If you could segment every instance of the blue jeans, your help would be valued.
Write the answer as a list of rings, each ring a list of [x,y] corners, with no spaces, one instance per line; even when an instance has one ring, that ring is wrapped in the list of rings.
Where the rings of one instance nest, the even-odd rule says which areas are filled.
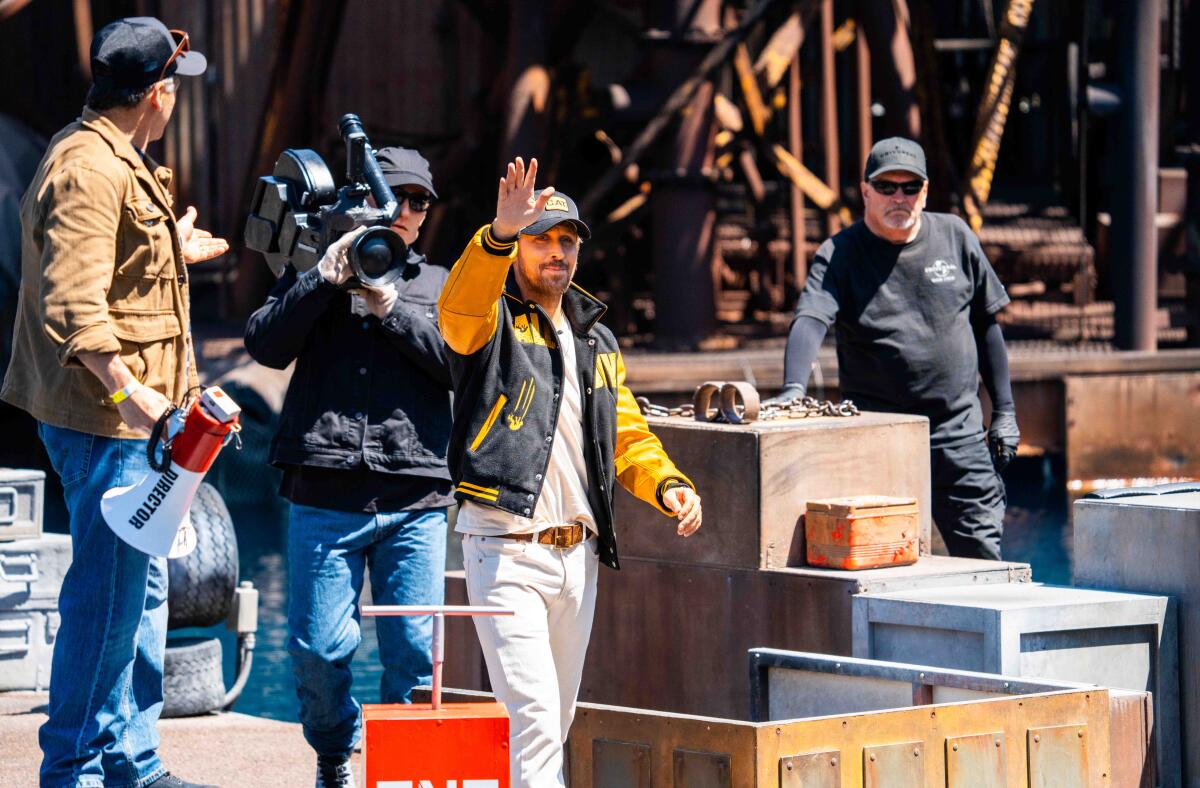
[[[148,474],[145,440],[112,439],[39,423],[39,435],[60,478],[70,518],[73,560],[64,578],[59,599],[61,621],[52,660],[48,719],[38,732],[42,752],[41,785],[48,788],[144,786],[166,773],[156,753],[159,741],[156,725],[162,706],[162,674],[167,628],[167,560],[151,557],[127,545],[110,530],[100,514],[100,498],[109,488],[134,484]]]
[[[351,695],[351,660],[361,640],[358,603],[366,567],[370,570],[373,603],[386,605],[443,604],[447,516],[445,508],[377,514],[342,512],[293,504],[290,509],[288,543],[290,653],[297,682],[301,721],[307,741],[318,754],[334,756],[350,753],[359,735],[359,702]],[[432,617],[383,617],[376,619],[380,658],[384,669],[381,685],[382,703],[410,703],[412,687],[432,681]]]

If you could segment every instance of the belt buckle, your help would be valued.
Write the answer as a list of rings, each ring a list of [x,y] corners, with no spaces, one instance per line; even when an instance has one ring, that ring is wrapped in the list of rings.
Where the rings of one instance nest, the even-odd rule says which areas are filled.
[[[569,549],[572,545],[570,543],[570,537],[571,533],[568,527],[558,526],[553,529],[553,541],[552,545],[554,549],[561,550]]]

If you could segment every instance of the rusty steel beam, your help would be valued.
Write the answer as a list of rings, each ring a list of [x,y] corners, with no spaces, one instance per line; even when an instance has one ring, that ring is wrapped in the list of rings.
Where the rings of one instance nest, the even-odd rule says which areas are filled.
[[[615,186],[629,166],[636,163],[678,113],[691,103],[697,92],[713,73],[729,59],[738,43],[744,40],[777,0],[759,0],[758,4],[746,14],[736,28],[728,33],[705,57],[689,78],[677,87],[662,108],[643,129],[629,147],[625,149],[621,162],[607,170],[579,203],[580,211],[586,215],[594,209],[597,202]],[[810,5],[814,0],[806,0]]]
[[[988,200],[1016,78],[1016,65],[1025,33],[1035,0],[1009,0],[1000,30],[1000,38],[988,71],[989,76],[982,95],[972,138],[971,155],[963,186],[963,206],[973,230],[978,231],[983,224],[982,211]]]
[[[0,23],[5,21],[14,16],[24,8],[30,4],[31,0],[0,0]]]
[[[871,83],[885,111],[880,120],[882,137],[901,136],[919,140],[922,132],[920,111],[915,90],[917,80],[916,63],[907,21],[907,7],[902,4],[899,8],[892,2],[858,3],[859,27],[870,50],[880,54],[869,62]]]
[[[857,129],[858,152],[857,163],[859,173],[865,172],[866,160],[873,142],[873,118],[871,110],[872,99],[871,76],[871,56],[867,40],[860,30],[855,41],[856,71]]]
[[[840,195],[840,170],[836,86],[836,68],[833,38],[833,0],[822,0],[820,10],[821,97],[822,135],[826,184],[834,193]],[[841,228],[841,221],[834,214],[826,213],[827,231],[831,236]]]
[[[323,117],[321,112],[327,77],[331,67],[345,8],[344,3],[308,3],[292,0],[280,4],[281,23],[275,43],[276,53],[265,103],[259,121],[258,146],[243,183],[242,204],[249,206],[258,178],[271,172],[277,158],[285,147],[300,145],[312,140]],[[258,253],[242,249],[237,261],[237,284],[232,297],[234,312],[244,316],[261,304],[272,282],[269,270]]]
[[[797,290],[802,288],[807,275],[807,242],[803,191],[797,183],[792,182],[789,190],[790,196],[790,224],[792,232],[792,243],[791,248],[792,270]],[[797,161],[802,161],[803,155],[801,112],[801,83],[799,58],[794,56],[788,70],[788,96],[787,100],[788,122],[788,154]]]
[[[1123,94],[1122,107],[1116,119],[1117,137],[1112,214],[1113,223],[1110,258],[1114,275],[1115,311],[1115,345],[1121,349],[1154,350],[1158,346],[1155,319],[1157,296],[1157,231],[1156,227],[1160,89],[1160,0],[1118,4],[1116,30],[1121,45],[1117,47],[1117,69]]]

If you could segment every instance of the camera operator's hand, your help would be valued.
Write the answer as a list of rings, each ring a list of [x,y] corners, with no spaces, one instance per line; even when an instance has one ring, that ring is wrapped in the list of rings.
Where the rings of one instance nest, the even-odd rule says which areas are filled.
[[[353,291],[361,294],[365,299],[369,313],[382,320],[390,314],[398,299],[398,291],[393,283],[375,287],[364,287]]]
[[[328,247],[317,266],[323,278],[331,284],[338,286],[347,281],[352,273],[349,261],[349,250],[355,239],[368,229],[364,227],[358,227],[342,236]]]
[[[517,157],[514,162],[508,164],[506,175],[499,180],[496,216],[491,225],[492,236],[498,241],[508,241],[516,238],[521,229],[536,221],[542,212],[548,199],[554,194],[554,187],[548,187],[539,192],[534,191],[538,166],[536,158],[530,160],[528,171],[521,157]]]
[[[160,392],[148,386],[142,385],[137,385],[127,398],[116,406],[124,422],[132,428],[149,433],[162,415],[170,408],[172,403]]]
[[[184,262],[189,265],[210,260],[220,256],[229,251],[229,243],[224,239],[214,237],[211,232],[194,227],[197,216],[197,209],[193,206],[189,206],[183,216],[178,219],[176,223],[183,255]]]

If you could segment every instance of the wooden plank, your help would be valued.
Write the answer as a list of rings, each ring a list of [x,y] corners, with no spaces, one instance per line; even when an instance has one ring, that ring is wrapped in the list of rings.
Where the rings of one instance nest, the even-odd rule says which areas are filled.
[[[756,135],[763,136],[765,125],[770,113],[763,100],[753,68],[751,64],[748,49],[744,43],[736,48],[733,62],[739,85],[750,117],[751,125]]]

